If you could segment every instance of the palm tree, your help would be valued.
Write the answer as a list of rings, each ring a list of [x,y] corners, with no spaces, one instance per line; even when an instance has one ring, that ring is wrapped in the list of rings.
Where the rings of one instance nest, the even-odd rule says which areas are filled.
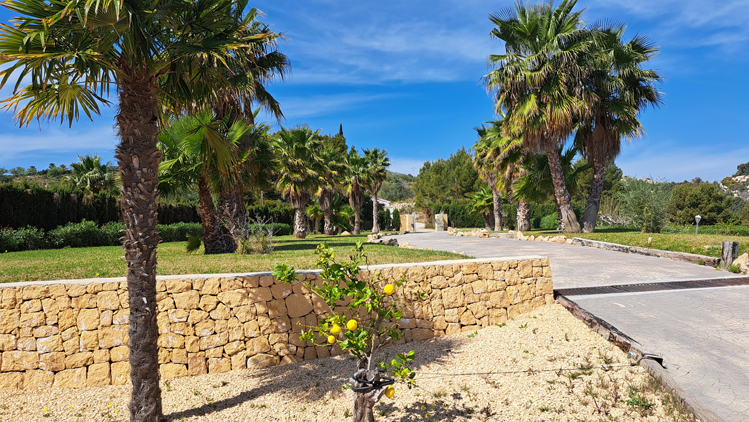
[[[637,117],[641,110],[649,105],[658,106],[662,103],[661,94],[654,85],[662,79],[654,70],[642,69],[643,64],[657,54],[658,50],[647,37],[638,35],[626,43],[623,39],[625,26],[609,27],[593,27],[596,34],[595,47],[588,54],[581,56],[581,67],[586,70],[586,89],[590,91],[587,114],[581,120],[576,136],[576,141],[593,168],[593,179],[583,218],[583,232],[594,232],[603,188],[604,174],[606,166],[613,161],[620,152],[622,138],[630,140],[642,135],[645,131]]]
[[[484,78],[487,89],[496,90],[495,105],[496,111],[504,116],[503,122],[508,131],[516,128],[521,131],[524,145],[532,152],[544,153],[548,156],[551,173],[554,183],[554,192],[560,209],[564,232],[580,232],[580,226],[571,207],[571,198],[565,185],[559,154],[559,149],[574,129],[574,119],[585,100],[580,81],[581,70],[578,66],[577,57],[590,47],[591,32],[583,29],[581,19],[582,11],[572,12],[577,0],[565,0],[555,9],[551,2],[528,6],[518,2],[513,9],[507,9],[489,18],[495,26],[490,37],[505,41],[506,55],[489,55],[489,63],[496,68]]]
[[[115,186],[115,175],[111,168],[111,163],[101,164],[101,157],[97,156],[86,155],[86,156],[78,156],[80,162],[71,164],[72,169],[71,174],[66,177],[74,186],[93,193],[103,190],[112,190]]]
[[[525,158],[523,166],[524,174],[517,179],[514,189],[516,197],[522,198],[527,202],[534,202],[538,203],[553,199],[557,209],[557,218],[561,215],[559,205],[554,194],[554,186],[548,158],[545,154],[537,154]],[[571,195],[576,195],[579,190],[579,180],[582,174],[591,168],[585,160],[574,161],[578,151],[574,148],[570,148],[559,154],[566,186],[568,186]]]
[[[333,201],[337,188],[342,185],[342,178],[346,170],[345,159],[346,150],[341,150],[331,143],[325,143],[319,153],[320,163],[320,171],[319,188],[316,194],[319,204],[324,216],[324,233],[327,235],[335,235],[336,227],[333,220]]]
[[[323,210],[320,208],[319,204],[314,203],[306,208],[305,213],[313,222],[312,226],[314,234],[318,233],[317,229],[320,221],[324,216]]]
[[[379,226],[377,217],[378,205],[378,193],[387,177],[387,169],[390,165],[390,161],[387,155],[387,151],[376,148],[364,150],[364,157],[368,168],[365,180],[365,186],[372,196],[373,204],[373,224],[372,233],[379,233]]]
[[[284,198],[288,198],[292,206],[296,210],[294,231],[296,238],[306,238],[306,221],[305,208],[312,195],[318,188],[320,167],[316,152],[320,148],[319,137],[319,131],[313,131],[308,127],[301,126],[290,129],[282,128],[278,133],[276,167],[279,175],[277,185]]]
[[[215,208],[212,193],[219,191],[221,186],[230,185],[238,179],[238,164],[245,158],[237,156],[237,146],[249,131],[246,122],[237,119],[230,127],[226,127],[227,119],[219,120],[205,110],[194,116],[186,116],[172,121],[169,127],[165,128],[159,135],[160,148],[164,151],[165,158],[160,167],[160,189],[163,194],[184,191],[197,185],[199,196],[198,213],[201,219],[203,230],[203,239],[205,254],[213,254],[224,253],[233,246],[234,242],[223,232],[221,219]]]
[[[497,177],[496,159],[499,154],[499,152],[493,138],[489,136],[489,130],[483,125],[479,128],[474,128],[479,137],[476,144],[471,148],[474,152],[473,160],[473,164],[482,180],[487,183],[492,192],[493,200],[493,209],[494,223],[491,230],[501,230],[503,226],[502,211],[502,199],[500,189],[500,182]],[[496,130],[493,124],[491,128]]]
[[[361,208],[364,200],[363,196],[363,192],[365,188],[368,173],[367,162],[366,158],[360,155],[356,149],[352,146],[346,158],[346,179],[344,183],[344,193],[348,195],[349,199],[349,203],[354,212],[354,221],[353,234],[360,234],[361,230]]]
[[[191,91],[195,74],[205,68],[223,66],[230,57],[241,56],[252,47],[240,30],[244,23],[239,19],[230,19],[239,8],[241,17],[246,2],[236,0],[209,0],[198,2],[180,2],[103,0],[95,2],[72,0],[49,2],[38,0],[18,0],[2,4],[19,15],[9,24],[0,25],[0,56],[2,87],[12,76],[17,82],[12,96],[5,101],[5,108],[17,111],[15,119],[23,126],[35,119],[68,121],[70,125],[83,114],[90,118],[99,112],[99,104],[106,103],[112,86],[116,87],[118,102],[116,121],[119,143],[116,152],[122,183],[122,215],[125,225],[125,254],[130,307],[130,350],[132,398],[129,408],[131,422],[163,420],[159,382],[156,311],[156,251],[159,240],[157,229],[158,169],[163,154],[156,148],[163,108],[161,99],[166,97],[200,101],[182,93]],[[218,78],[205,88],[215,89],[228,82]],[[164,76],[174,82],[159,86],[157,80]]]
[[[481,214],[484,220],[486,230],[494,230],[492,223],[492,217],[494,206],[494,196],[491,188],[487,187],[478,192],[474,192],[468,196],[471,201],[471,208],[476,212]]]

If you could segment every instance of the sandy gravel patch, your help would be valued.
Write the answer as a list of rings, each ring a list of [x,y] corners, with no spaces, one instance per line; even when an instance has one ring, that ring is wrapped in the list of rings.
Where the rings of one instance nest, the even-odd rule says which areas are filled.
[[[398,384],[395,399],[384,399],[374,407],[379,421],[589,421],[608,420],[631,421],[670,421],[691,420],[640,366],[631,366],[624,353],[598,336],[559,305],[548,305],[499,326],[423,342],[395,346],[385,350],[389,355],[415,349],[418,387],[410,389]],[[353,401],[345,380],[354,372],[355,362],[346,355],[259,370],[250,370],[183,378],[162,382],[164,411],[169,421],[329,421],[348,420]],[[0,421],[126,421],[130,388],[126,386],[108,386],[71,390],[56,389],[0,391]]]

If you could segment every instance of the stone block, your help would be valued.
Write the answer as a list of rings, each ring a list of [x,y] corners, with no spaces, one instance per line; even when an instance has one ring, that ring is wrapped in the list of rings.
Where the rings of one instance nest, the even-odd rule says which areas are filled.
[[[172,357],[172,363],[182,364],[186,364],[188,363],[187,352],[185,349],[174,349],[176,350],[172,350],[171,359]]]
[[[173,349],[180,349],[184,347],[184,336],[177,334],[172,333],[168,333],[159,336],[157,343],[158,347],[162,348]]]
[[[488,314],[489,319],[488,320],[488,324],[500,324],[506,322],[508,318],[507,310],[504,308],[496,308],[494,309],[489,309]]]
[[[32,337],[22,337],[17,340],[17,350],[26,351],[36,351],[36,339]]]
[[[169,293],[181,293],[186,292],[192,290],[192,282],[189,280],[173,279],[171,280],[166,280],[166,291]]]
[[[167,312],[167,318],[170,323],[176,323],[187,322],[190,314],[191,313],[184,309],[172,309]]]
[[[75,336],[66,341],[63,342],[63,348],[66,355],[71,355],[80,351],[82,351],[80,345],[80,338],[77,334]]]
[[[77,325],[75,313],[72,309],[65,309],[59,313],[58,318],[58,327],[61,332],[69,328]]]
[[[22,291],[22,300],[36,299],[40,299],[44,298],[49,297],[49,286],[25,286]]]
[[[199,307],[200,300],[200,296],[199,291],[191,290],[186,292],[173,294],[173,300],[174,298],[176,308],[181,309],[195,309]]]
[[[243,288],[242,281],[242,277],[231,277],[227,278],[220,278],[221,286],[221,292],[225,292],[233,290],[241,289]]]
[[[111,385],[111,381],[110,362],[104,363],[95,363],[89,366],[87,374],[87,379],[86,383],[88,387],[97,386]]]
[[[160,374],[163,379],[170,379],[187,376],[189,375],[186,365],[180,364],[169,363],[160,365],[159,370]]]
[[[278,365],[280,360],[278,356],[274,356],[262,353],[264,354],[258,354],[253,356],[248,359],[247,364],[247,369],[256,369],[269,367],[273,366]]]
[[[36,312],[34,313],[21,313],[19,322],[18,327],[26,327],[33,328],[45,325],[46,319],[44,312]]]
[[[43,309],[41,299],[34,299],[28,300],[23,302],[20,307],[21,313],[30,313],[39,312]]]
[[[200,348],[200,342],[198,337],[194,336],[187,336],[185,339],[185,349],[186,351],[191,353],[195,353],[199,352]]]
[[[214,335],[200,338],[200,350],[204,350],[217,347],[222,346],[228,343],[228,334],[224,332]]]
[[[128,325],[129,323],[129,309],[122,309],[115,312],[114,313],[112,320],[112,324],[115,325]]]
[[[99,347],[103,349],[110,349],[119,346],[127,345],[129,342],[128,326],[124,325],[113,325],[113,326],[101,328],[98,332]]]
[[[313,311],[313,305],[311,300],[302,294],[295,293],[288,296],[285,302],[286,307],[289,317],[293,318],[305,316]]]
[[[177,323],[171,324],[171,329],[173,333],[183,335],[194,335],[194,327],[190,324],[186,322]]]
[[[293,286],[289,284],[283,283],[276,283],[270,286],[273,298],[278,299],[284,299],[293,293]]]
[[[480,265],[476,262],[469,262],[467,263],[463,263],[461,267],[461,272],[465,275],[473,274],[477,274],[478,270],[478,265]]]
[[[125,362],[129,361],[129,346],[118,346],[110,349],[110,358],[112,362]]]
[[[227,306],[220,302],[214,310],[210,312],[210,317],[215,320],[227,320],[230,316],[230,310]]]
[[[24,384],[25,376],[24,372],[11,372],[7,373],[0,373],[0,389],[18,389],[22,388]]]
[[[215,331],[215,321],[207,319],[200,322],[195,325],[195,335],[202,337],[206,337],[212,335]]]
[[[207,370],[205,353],[192,353],[188,354],[188,374],[191,376],[207,374]]]
[[[472,325],[476,323],[476,320],[473,314],[470,309],[467,309],[461,314],[460,319],[460,324],[464,326]]]
[[[15,309],[17,302],[16,289],[6,287],[0,290],[0,307],[4,309]]]
[[[231,358],[207,358],[208,370],[209,373],[220,373],[227,372],[231,370]]]
[[[88,293],[81,296],[72,299],[72,304],[73,308],[78,309],[95,309],[97,305],[97,295]]]
[[[104,327],[111,326],[112,324],[113,317],[114,313],[112,310],[105,310],[100,313],[100,327]]]
[[[247,338],[253,338],[261,335],[261,331],[258,322],[254,320],[247,322],[243,324],[244,333]]]
[[[12,351],[16,349],[16,336],[9,334],[0,334],[0,351]]]
[[[422,341],[427,340],[433,337],[433,330],[429,329],[421,328],[417,328],[411,330],[412,337],[414,341]]]
[[[489,296],[489,304],[491,308],[506,308],[510,303],[507,292],[505,291],[498,291],[492,292]]]
[[[119,296],[116,291],[104,291],[96,294],[97,300],[97,306],[100,311],[107,310],[116,310],[120,308]]]
[[[43,370],[30,370],[25,372],[24,382],[23,387],[25,389],[45,388],[49,388],[53,385],[55,376],[54,372],[47,371]]]
[[[271,275],[266,275],[268,276],[260,276],[259,281],[259,285],[262,287],[268,287],[276,283],[276,279],[275,277]],[[271,299],[266,299],[269,300]]]
[[[198,323],[201,322],[209,317],[209,313],[201,310],[200,310],[195,309],[190,311],[190,314],[188,318],[188,323],[193,324],[193,325]]]
[[[487,315],[488,312],[487,307],[485,302],[480,302],[482,301],[471,304],[468,305],[468,308],[472,313],[476,319],[478,319],[482,318]]]
[[[165,364],[171,362],[171,350],[167,349],[160,348],[159,350],[158,348],[158,363],[161,364]]]
[[[248,290],[248,295],[250,299],[251,303],[264,302],[268,301],[273,300],[273,296],[270,288],[266,287],[260,287]],[[274,279],[273,277],[270,278]]]
[[[252,356],[257,354],[269,352],[272,349],[268,340],[265,336],[260,336],[247,341],[246,344],[247,355]]]
[[[79,331],[89,331],[98,329],[100,324],[99,315],[99,311],[96,309],[82,309],[78,314],[77,323],[77,327]]]
[[[205,350],[205,354],[206,358],[219,358],[224,356],[223,349],[223,347],[217,347]]]
[[[96,350],[92,353],[94,353],[94,363],[101,363],[110,362],[111,358],[110,357],[110,350],[108,349],[99,349],[101,350]]]
[[[256,315],[255,307],[251,305],[242,306],[232,309],[232,315],[236,317],[240,322],[244,323],[254,318]],[[288,303],[287,306],[288,308]]]
[[[217,297],[220,302],[231,308],[242,306],[246,306],[250,304],[250,299],[248,294],[245,289],[240,288],[235,290],[225,291],[219,293]]]
[[[64,350],[63,348],[61,336],[59,335],[52,335],[54,336],[38,338],[36,342],[36,349],[39,353],[43,353],[60,352]]]
[[[443,289],[442,294],[443,303],[445,309],[455,308],[464,305],[464,293],[462,287],[458,286],[454,287]]]
[[[111,381],[112,385],[124,385],[130,382],[130,366],[129,362],[124,361],[120,362],[112,363],[110,368],[111,372]]]
[[[461,327],[459,323],[448,323],[448,325],[445,331],[446,336],[447,335],[451,335],[460,333],[461,331],[460,329]]]
[[[518,261],[518,274],[521,279],[533,277],[533,262],[529,260]]]
[[[92,352],[81,352],[65,357],[65,363],[66,369],[71,369],[85,367],[92,364],[94,361],[94,357]]]
[[[280,317],[288,315],[288,312],[285,304],[285,300],[281,299],[277,300],[273,300],[268,303],[268,307],[269,317],[273,319],[274,318]]]
[[[39,356],[37,352],[14,351],[9,352],[3,352],[0,367],[1,372],[22,371],[37,369],[39,365]]]
[[[87,350],[92,351],[98,349],[98,331],[85,331],[81,333],[80,338],[81,343],[80,344],[81,350]]]

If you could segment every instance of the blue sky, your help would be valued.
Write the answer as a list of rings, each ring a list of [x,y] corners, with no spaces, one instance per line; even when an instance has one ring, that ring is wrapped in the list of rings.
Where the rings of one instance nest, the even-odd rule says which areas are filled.
[[[281,103],[286,119],[280,123],[287,127],[305,123],[325,133],[335,133],[341,123],[349,144],[361,148],[387,148],[394,172],[417,173],[424,161],[445,158],[462,146],[469,148],[477,140],[473,127],[493,119],[492,102],[479,80],[487,72],[486,55],[504,52],[503,44],[490,40],[488,14],[513,5],[511,1],[449,0],[422,0],[369,2],[264,0],[250,4],[266,13],[261,19],[287,38],[278,48],[292,59],[292,72],[286,81],[273,84],[269,90]],[[698,177],[715,181],[734,173],[737,165],[749,161],[749,136],[745,127],[749,117],[749,0],[601,0],[579,2],[577,8],[586,8],[585,20],[589,22],[611,19],[628,24],[627,37],[639,32],[652,38],[662,51],[650,64],[666,78],[661,87],[666,102],[661,108],[644,112],[641,119],[649,135],[625,146],[616,163],[629,175],[679,181]],[[47,122],[18,129],[11,121],[12,113],[0,114],[0,167],[35,166],[41,170],[49,165],[76,162],[78,154],[97,154],[111,161],[115,145],[113,108],[107,108],[92,122],[81,120],[71,128]],[[0,9],[0,19],[7,21],[12,15],[5,9]],[[10,91],[5,87],[0,94],[5,99]]]

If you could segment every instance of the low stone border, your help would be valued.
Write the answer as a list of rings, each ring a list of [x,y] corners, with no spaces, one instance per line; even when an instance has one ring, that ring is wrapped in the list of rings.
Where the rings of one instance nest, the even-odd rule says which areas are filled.
[[[686,262],[694,264],[701,265],[700,261],[704,262],[705,266],[718,267],[720,264],[720,258],[688,253],[668,251],[634,246],[629,246],[606,242],[591,240],[576,237],[572,239],[573,244],[580,246],[584,246],[613,251],[665,258],[677,261]]]
[[[612,343],[625,352],[631,353],[637,357],[640,366],[644,367],[650,374],[660,380],[661,385],[685,407],[703,422],[722,422],[723,420],[698,402],[679,386],[677,382],[669,375],[662,365],[663,359],[643,349],[642,345],[610,324],[581,307],[575,302],[555,292],[555,301],[565,307],[571,314],[579,319],[595,332],[608,341]]]

